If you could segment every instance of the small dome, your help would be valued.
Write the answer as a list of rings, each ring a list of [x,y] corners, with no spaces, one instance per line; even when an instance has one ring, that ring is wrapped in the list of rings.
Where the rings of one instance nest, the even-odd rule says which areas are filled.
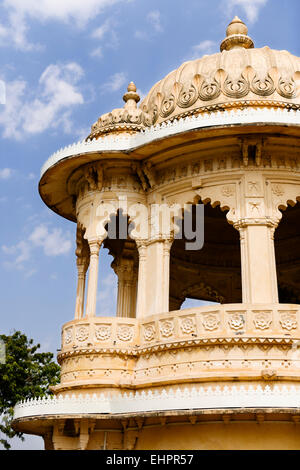
[[[201,112],[249,106],[257,107],[261,106],[299,108],[300,102],[300,59],[286,51],[271,50],[269,47],[255,48],[252,39],[247,35],[248,31],[247,26],[236,16],[226,30],[227,36],[222,42],[220,48],[221,52],[184,63],[178,68],[154,85],[139,107],[143,112],[144,125],[148,126],[184,116]]]
[[[137,104],[140,100],[140,97],[137,92],[134,82],[130,82],[126,92],[123,97],[125,104],[123,108],[118,108],[113,110],[109,113],[104,114],[92,125],[91,132],[87,139],[91,139],[98,138],[103,135],[108,133],[133,132],[139,131],[140,129],[144,127],[143,122],[143,113],[141,109],[137,108]]]

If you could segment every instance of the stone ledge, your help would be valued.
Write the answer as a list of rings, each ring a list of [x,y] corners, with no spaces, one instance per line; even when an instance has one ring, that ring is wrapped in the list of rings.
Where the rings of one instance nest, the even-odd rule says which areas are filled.
[[[51,415],[57,415],[108,414],[137,413],[174,410],[211,410],[232,409],[257,409],[280,408],[281,410],[300,407],[300,386],[293,386],[276,385],[272,387],[268,385],[264,387],[260,385],[246,387],[242,385],[240,386],[231,385],[227,386],[205,387],[162,390],[161,392],[143,391],[132,393],[119,393],[115,395],[108,394],[71,396],[67,395],[56,398],[33,399],[17,404],[14,411],[14,420],[27,417]]]

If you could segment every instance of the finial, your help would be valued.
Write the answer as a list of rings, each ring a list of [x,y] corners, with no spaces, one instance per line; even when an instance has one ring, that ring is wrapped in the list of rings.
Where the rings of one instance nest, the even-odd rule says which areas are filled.
[[[131,81],[128,86],[127,89],[127,93],[124,94],[123,99],[126,102],[125,107],[132,107],[132,106],[136,107],[136,104],[140,101],[140,97],[138,93],[136,91],[137,89],[135,84]]]
[[[235,16],[234,18],[228,26],[226,30],[226,38],[222,42],[220,46],[221,53],[224,50],[230,50],[236,48],[253,48],[254,44],[251,38],[247,35],[248,29],[245,24],[239,17]]]

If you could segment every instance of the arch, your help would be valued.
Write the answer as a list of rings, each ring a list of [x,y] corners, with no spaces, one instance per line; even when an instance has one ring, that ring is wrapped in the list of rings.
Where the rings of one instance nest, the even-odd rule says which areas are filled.
[[[136,316],[137,285],[139,262],[139,257],[136,243],[134,239],[130,237],[130,232],[134,229],[134,225],[130,223],[130,219],[128,215],[124,213],[120,208],[115,214],[111,214],[110,219],[105,226],[108,235],[103,243],[103,247],[108,249],[108,253],[113,257],[113,262],[110,264],[118,279],[118,286],[116,312],[116,316],[135,318]],[[114,228],[110,231],[110,225]],[[130,229],[125,231],[125,228]]]
[[[185,251],[185,245],[186,241],[185,236],[175,239],[171,248],[170,265],[170,310],[178,310],[186,298],[197,299],[208,302],[229,303],[240,303],[242,298],[240,245],[239,234],[228,222],[226,215],[226,210],[222,210],[219,205],[210,203],[207,198],[204,205],[204,243],[202,249]],[[193,209],[193,217],[196,207],[194,203]]]
[[[281,208],[282,218],[274,234],[274,238],[276,265],[278,283],[279,303],[287,303],[300,304],[300,202],[288,201],[287,205]]]

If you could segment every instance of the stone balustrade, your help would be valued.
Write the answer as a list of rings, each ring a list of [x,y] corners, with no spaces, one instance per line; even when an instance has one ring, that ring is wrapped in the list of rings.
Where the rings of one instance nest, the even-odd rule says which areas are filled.
[[[208,307],[207,306],[176,311],[150,316],[144,319],[97,317],[71,321],[63,326],[62,337],[62,354],[77,349],[102,348],[129,349],[141,351],[155,345],[188,341],[206,341],[221,342],[230,338],[263,338],[268,339],[275,338],[300,338],[300,305],[284,305],[280,304],[266,305],[227,304]]]
[[[274,380],[279,379],[298,381],[300,368],[300,307],[296,305],[277,304],[267,305],[228,304],[188,309],[155,315],[143,319],[99,317],[71,321],[63,326],[62,339],[62,349],[58,356],[61,367],[61,384],[54,390],[65,393],[70,389],[88,388],[97,391],[99,387],[107,391],[120,386],[129,390],[138,387],[162,386],[173,383],[227,381],[237,377],[241,380]]]

